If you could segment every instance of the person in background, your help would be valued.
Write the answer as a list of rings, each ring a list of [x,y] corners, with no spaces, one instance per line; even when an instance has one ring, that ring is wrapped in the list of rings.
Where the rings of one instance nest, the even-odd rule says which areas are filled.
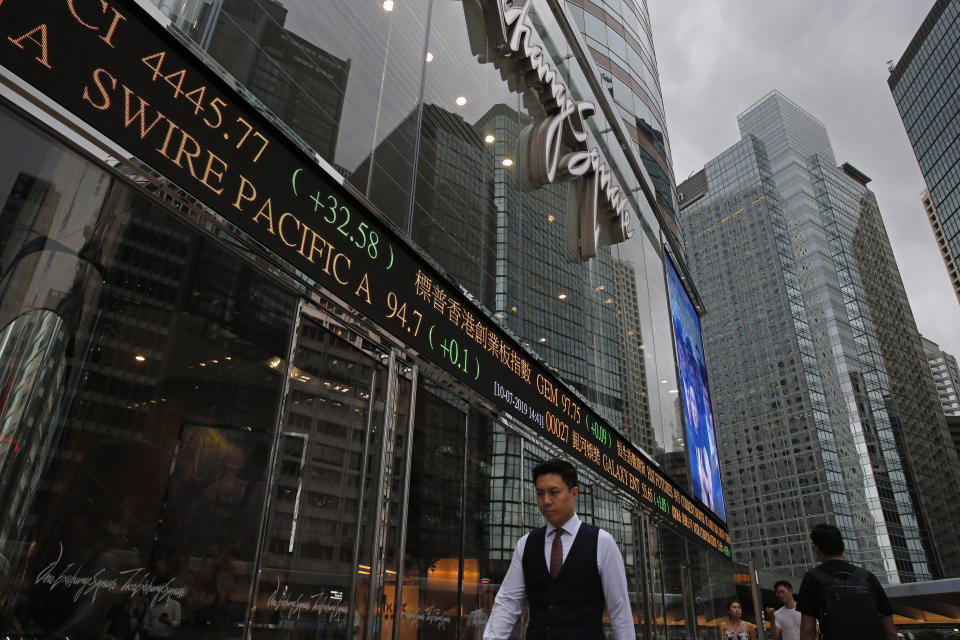
[[[512,560],[496,598],[483,635],[484,640],[508,640],[526,599],[529,603],[530,615],[526,636],[527,640],[604,640],[603,611],[607,608],[615,640],[636,640],[623,559],[614,539],[608,532],[580,521],[575,512],[575,501],[579,493],[577,470],[571,463],[555,458],[538,465],[532,470],[538,507],[548,524],[525,535],[518,541]]]
[[[811,531],[810,536],[814,551],[821,564],[806,573],[801,584],[799,601],[797,607],[801,614],[800,640],[814,640],[818,620],[820,625],[821,639],[826,640],[897,640],[897,631],[892,619],[893,612],[891,604],[877,578],[870,572],[845,561],[843,554],[845,549],[840,529],[832,525],[816,524]],[[872,598],[868,598],[866,603],[861,599],[852,599],[838,607],[828,604],[826,594],[834,586],[828,581],[839,579],[851,579],[852,584],[858,584],[872,591]],[[833,610],[832,615],[827,616],[828,610]],[[852,592],[851,587],[846,587],[847,592]]]
[[[797,609],[792,586],[788,581],[782,580],[775,583],[774,590],[777,597],[783,605],[775,611],[771,606],[766,609],[767,619],[771,622],[770,635],[772,640],[799,640],[800,632],[801,614]]]
[[[742,619],[742,605],[737,601],[733,601],[728,604],[728,618],[721,627],[720,632],[721,640],[756,640],[756,626]]]

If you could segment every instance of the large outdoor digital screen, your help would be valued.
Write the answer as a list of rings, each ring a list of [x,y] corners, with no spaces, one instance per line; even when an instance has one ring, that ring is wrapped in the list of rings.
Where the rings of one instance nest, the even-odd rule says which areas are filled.
[[[694,495],[719,517],[725,520],[725,513],[715,431],[713,422],[699,317],[670,259],[666,259],[668,284],[680,378],[680,390],[686,426],[686,438],[692,488]]]

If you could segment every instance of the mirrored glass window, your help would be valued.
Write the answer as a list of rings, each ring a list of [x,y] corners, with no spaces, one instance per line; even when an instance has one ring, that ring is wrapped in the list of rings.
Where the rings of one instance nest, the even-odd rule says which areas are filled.
[[[176,625],[184,629],[234,629],[245,621],[267,483],[267,471],[284,383],[283,370],[271,365],[287,352],[297,299],[239,255],[176,219],[175,214],[39,131],[0,110],[0,194],[6,235],[2,244],[0,367],[5,380],[0,415],[5,440],[16,444],[5,453],[0,480],[5,511],[0,539],[4,579],[0,596],[5,632],[39,636],[100,637],[106,628],[121,638],[134,627],[159,636]]]

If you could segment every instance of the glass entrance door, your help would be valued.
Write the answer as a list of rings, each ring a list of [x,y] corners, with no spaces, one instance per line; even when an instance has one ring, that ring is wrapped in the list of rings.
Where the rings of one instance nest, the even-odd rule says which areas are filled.
[[[406,415],[410,388],[396,359],[362,336],[342,326],[314,306],[304,303],[290,363],[278,357],[269,366],[289,372],[282,420],[277,440],[265,529],[262,534],[256,589],[251,608],[251,628],[258,637],[328,639],[362,638],[377,633],[383,608],[384,576],[397,575],[391,564],[398,514],[389,510],[395,462],[404,450],[402,434],[398,440],[395,426]]]

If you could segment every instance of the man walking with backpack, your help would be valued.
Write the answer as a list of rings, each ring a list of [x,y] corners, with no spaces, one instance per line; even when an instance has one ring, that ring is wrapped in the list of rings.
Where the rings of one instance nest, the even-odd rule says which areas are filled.
[[[814,640],[817,622],[819,620],[822,640],[897,640],[897,632],[892,620],[892,607],[877,578],[867,570],[844,561],[844,543],[839,529],[833,525],[817,524],[811,531],[810,536],[814,551],[821,564],[806,573],[801,584],[797,608],[801,612],[800,640]]]

